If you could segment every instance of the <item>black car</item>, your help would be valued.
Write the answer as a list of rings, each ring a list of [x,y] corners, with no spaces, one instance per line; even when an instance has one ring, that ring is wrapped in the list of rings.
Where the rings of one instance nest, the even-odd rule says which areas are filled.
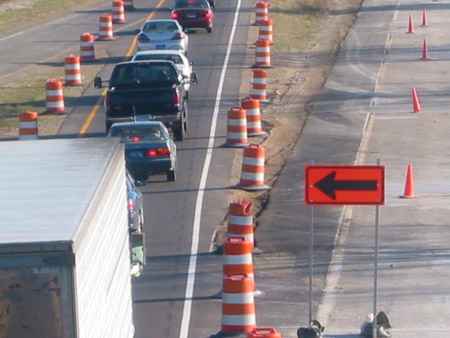
[[[128,210],[129,228],[130,232],[142,233],[142,230],[144,222],[143,199],[143,195],[139,189],[135,184],[134,180],[128,172],[126,176],[127,196],[127,204]]]
[[[145,184],[149,176],[153,174],[165,174],[168,181],[175,181],[176,174],[177,148],[169,132],[162,122],[158,121],[141,121],[139,122],[130,122],[114,123],[109,130],[107,135],[111,137],[120,137],[125,146],[125,155],[126,167],[133,178],[141,184]]]

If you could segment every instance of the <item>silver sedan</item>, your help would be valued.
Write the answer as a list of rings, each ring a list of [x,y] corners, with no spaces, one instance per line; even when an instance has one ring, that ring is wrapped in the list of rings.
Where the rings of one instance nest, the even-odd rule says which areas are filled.
[[[138,33],[137,40],[137,51],[148,50],[178,50],[187,55],[188,49],[189,36],[184,31],[182,27],[177,20],[169,19],[155,19],[146,21]]]

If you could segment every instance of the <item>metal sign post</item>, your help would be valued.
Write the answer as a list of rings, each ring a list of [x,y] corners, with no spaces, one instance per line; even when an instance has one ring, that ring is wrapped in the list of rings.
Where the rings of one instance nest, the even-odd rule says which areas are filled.
[[[307,323],[311,323],[312,319],[312,314],[313,310],[312,309],[313,287],[313,259],[314,237],[314,208],[315,207],[311,206],[311,211],[310,232],[310,251],[309,272],[309,322]]]
[[[378,240],[379,218],[379,207],[377,204],[376,208],[375,221],[375,243],[374,266],[374,290],[373,309],[374,319],[372,335],[373,338],[377,338],[377,298],[378,264],[378,247],[379,249]]]

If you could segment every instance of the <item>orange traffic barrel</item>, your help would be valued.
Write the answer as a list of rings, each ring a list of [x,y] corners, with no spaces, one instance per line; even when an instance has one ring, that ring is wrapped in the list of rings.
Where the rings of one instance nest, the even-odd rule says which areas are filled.
[[[258,99],[261,103],[265,103],[269,102],[267,95],[267,81],[268,73],[264,70],[260,68],[252,70],[251,82],[250,93],[249,97],[253,99]]]
[[[19,140],[29,140],[38,139],[38,112],[33,112],[27,111],[19,115]]]
[[[242,333],[251,332],[256,326],[256,309],[253,292],[254,286],[253,279],[246,275],[234,275],[232,276],[228,276],[223,279],[222,312],[222,322],[221,331],[224,332]]]
[[[249,137],[256,136],[263,136],[268,134],[264,131],[262,127],[262,122],[260,104],[259,100],[249,97],[242,100],[241,103],[242,108],[246,110],[247,114],[247,132]]]
[[[267,40],[272,44],[273,44],[273,20],[269,18],[264,20],[260,21],[258,39],[262,39]]]
[[[269,17],[268,11],[269,9],[269,3],[265,1],[260,1],[256,3],[256,17],[255,22],[258,26],[260,24],[262,20],[267,20]]]
[[[249,200],[241,199],[235,202],[229,204],[227,219],[227,238],[236,237],[242,237],[249,241],[254,246],[254,218],[252,212],[252,204]]]
[[[121,24],[126,22],[125,17],[125,12],[124,5],[123,1],[119,0],[114,0],[112,3],[112,22],[116,24]]]
[[[65,109],[64,105],[63,86],[62,82],[56,79],[51,79],[46,82],[46,112],[63,112]]]
[[[241,189],[250,191],[265,190],[269,190],[272,188],[269,186],[264,184],[265,164],[265,148],[259,145],[252,144],[244,148],[244,150],[242,166],[240,182],[236,187]]]
[[[271,60],[270,41],[268,40],[262,39],[258,39],[256,42],[255,55],[255,62],[253,66],[253,67],[272,68]]]
[[[80,60],[83,61],[95,60],[94,38],[92,34],[88,32],[84,32],[80,37]]]
[[[253,243],[243,237],[232,236],[232,237],[227,238],[223,246],[223,272],[224,276],[231,275],[241,275],[245,274],[254,279],[254,267],[252,257],[252,253]]]
[[[65,85],[81,85],[82,83],[81,76],[80,57],[72,54],[65,58]]]
[[[244,147],[248,145],[247,124],[246,111],[240,107],[233,107],[228,110],[227,119],[227,126],[226,143],[222,146],[229,147]]]
[[[114,38],[113,27],[112,16],[108,14],[101,14],[99,20],[99,32],[98,39],[101,40],[113,40]]]

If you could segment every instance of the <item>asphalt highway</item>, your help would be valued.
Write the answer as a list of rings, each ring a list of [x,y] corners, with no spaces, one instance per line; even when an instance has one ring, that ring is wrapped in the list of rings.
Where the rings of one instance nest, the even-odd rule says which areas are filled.
[[[359,326],[372,309],[385,311],[391,320],[393,337],[449,337],[448,279],[449,207],[450,176],[447,140],[448,136],[450,45],[448,17],[450,5],[441,1],[397,0],[365,0],[340,52],[339,56],[287,165],[272,190],[268,206],[259,222],[255,235],[261,254],[254,254],[256,285],[264,294],[255,299],[258,327],[274,327],[286,337],[295,337],[298,326],[307,326],[311,316],[326,326],[324,337],[347,338],[359,336]],[[189,127],[186,140],[179,143],[179,169],[177,181],[171,185],[157,176],[144,189],[148,263],[143,274],[133,284],[136,337],[219,337],[221,321],[221,301],[211,297],[221,289],[222,257],[211,253],[211,241],[217,226],[224,219],[229,202],[227,192],[232,184],[230,177],[236,151],[220,147],[225,141],[226,113],[231,106],[238,104],[241,68],[245,66],[245,43],[254,5],[247,1],[233,0],[229,2],[217,2],[215,26],[212,35],[201,32],[191,34],[190,57],[199,76],[199,84],[192,89],[192,98],[189,104]],[[374,278],[376,206],[304,206],[304,166],[312,164],[377,164],[378,160],[386,168],[385,205],[379,207],[378,230],[378,266],[376,284]],[[39,34],[26,30],[0,39],[1,56],[0,82],[20,76],[20,69],[31,69],[36,62],[52,62],[77,49],[80,33],[87,31],[97,32],[98,14],[111,7],[109,3],[101,2],[96,6],[41,25]],[[129,51],[135,31],[149,14],[155,17],[168,17],[170,3],[135,1],[136,10],[127,14],[127,24],[118,26],[116,41],[98,43],[109,53],[100,74],[106,79],[113,64],[123,59]],[[90,85],[61,128],[59,137],[76,136],[98,102],[100,93]],[[102,137],[105,130],[101,108],[89,125],[84,137]],[[407,164],[414,164],[415,198],[403,198]],[[314,232],[314,274],[311,312],[309,305],[309,273],[311,224]],[[411,90],[415,87],[423,107],[420,112],[413,112]],[[422,60],[424,38],[428,43],[430,60]],[[415,33],[408,33],[408,15],[414,17]],[[32,53],[17,54],[10,50],[20,50],[25,45]],[[427,12],[428,26],[421,25],[424,8]],[[294,90],[287,102],[299,94]]]

